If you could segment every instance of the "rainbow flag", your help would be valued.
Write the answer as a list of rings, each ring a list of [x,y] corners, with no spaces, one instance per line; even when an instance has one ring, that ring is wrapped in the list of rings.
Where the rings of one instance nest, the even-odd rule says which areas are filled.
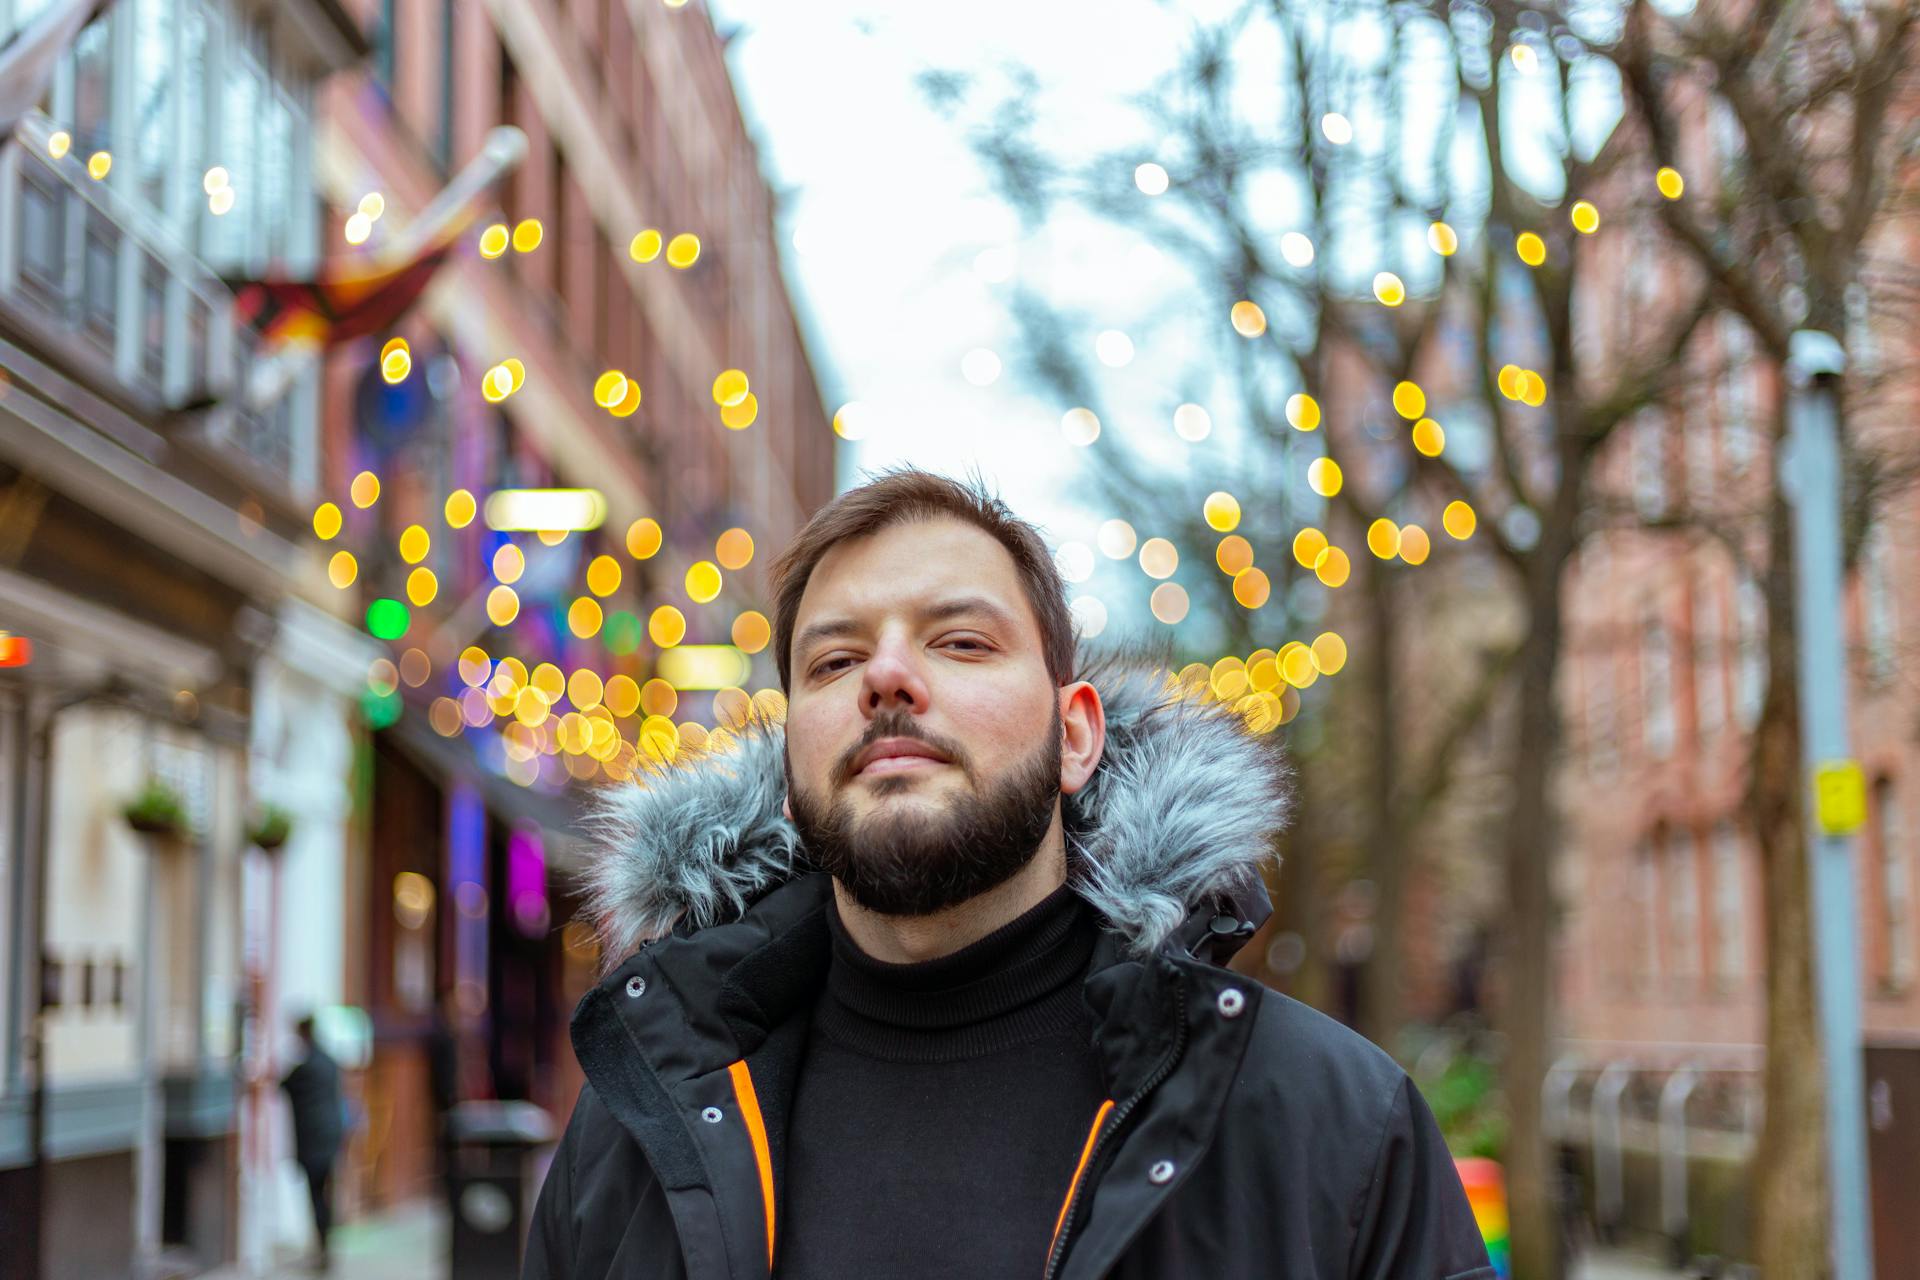
[[[1483,1158],[1460,1158],[1455,1162],[1492,1264],[1497,1274],[1504,1280],[1511,1276],[1508,1208],[1502,1167],[1497,1162]]]

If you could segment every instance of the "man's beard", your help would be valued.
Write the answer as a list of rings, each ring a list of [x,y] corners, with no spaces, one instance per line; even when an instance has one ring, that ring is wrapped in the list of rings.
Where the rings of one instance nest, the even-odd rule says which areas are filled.
[[[899,815],[880,813],[857,820],[847,788],[868,785],[880,797],[909,788],[916,780],[902,775],[882,775],[864,784],[854,784],[852,762],[867,745],[886,737],[912,738],[932,746],[971,781],[975,776],[966,753],[953,743],[919,732],[905,712],[883,714],[836,765],[832,776],[842,785],[829,805],[796,785],[789,757],[785,766],[793,818],[809,860],[835,877],[857,904],[880,915],[922,917],[971,899],[1009,880],[1031,862],[1048,830],[1060,791],[1061,723],[1057,707],[1044,742],[997,786],[982,793],[977,786],[936,813],[918,807]]]

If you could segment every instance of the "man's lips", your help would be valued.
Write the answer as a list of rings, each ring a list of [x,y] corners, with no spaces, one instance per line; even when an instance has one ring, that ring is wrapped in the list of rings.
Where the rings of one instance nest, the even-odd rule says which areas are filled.
[[[948,762],[944,756],[926,743],[910,738],[886,738],[870,745],[857,756],[854,763],[854,775],[892,773],[930,767]]]

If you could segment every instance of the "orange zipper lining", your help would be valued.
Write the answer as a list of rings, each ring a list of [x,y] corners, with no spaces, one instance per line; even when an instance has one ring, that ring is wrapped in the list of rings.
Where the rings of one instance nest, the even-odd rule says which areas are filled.
[[[1049,1257],[1065,1224],[1068,1211],[1073,1203],[1079,1182],[1084,1172],[1104,1123],[1115,1105],[1114,1100],[1108,1099],[1100,1106],[1089,1132],[1079,1161],[1060,1211],[1049,1249]]]
[[[732,1063],[728,1068],[735,1094],[752,1146],[759,1175],[766,1227],[769,1273],[773,1267],[775,1243],[775,1213],[774,1182],[770,1151],[761,1110],[747,1064],[743,1060]]]

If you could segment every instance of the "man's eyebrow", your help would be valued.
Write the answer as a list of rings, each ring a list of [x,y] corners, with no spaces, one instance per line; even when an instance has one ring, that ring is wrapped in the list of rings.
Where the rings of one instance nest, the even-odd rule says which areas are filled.
[[[968,614],[981,614],[998,627],[1010,630],[1016,625],[1012,615],[1000,605],[983,596],[965,596],[940,601],[917,610],[916,615],[921,621],[942,621]],[[793,645],[795,654],[803,653],[813,644],[823,640],[855,634],[862,630],[861,624],[851,618],[835,618],[812,622],[800,632]]]

